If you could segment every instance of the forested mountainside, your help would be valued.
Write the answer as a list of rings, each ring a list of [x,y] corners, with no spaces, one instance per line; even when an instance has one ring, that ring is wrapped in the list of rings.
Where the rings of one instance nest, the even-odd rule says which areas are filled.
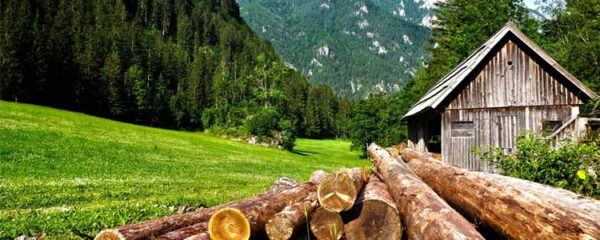
[[[269,45],[262,42],[241,18],[236,0],[67,0],[45,1],[2,0],[0,7],[0,98],[5,100],[34,103],[70,109],[118,119],[161,127],[203,129],[215,126],[224,129],[236,128],[243,125],[254,116],[266,116],[273,122],[266,131],[285,127],[293,129],[296,133],[313,137],[329,137],[335,134],[334,122],[341,102],[328,87],[320,86],[313,87],[299,74],[286,68]]]
[[[322,0],[316,1],[294,0],[240,0],[241,15],[261,37],[271,42],[288,66],[297,69],[313,83],[326,84],[342,95],[358,98],[367,97],[370,92],[394,92],[400,89],[408,80],[412,78],[419,67],[428,59],[426,51],[427,40],[431,32],[428,27],[433,14],[433,5],[430,1],[410,0],[397,1],[387,0]]]

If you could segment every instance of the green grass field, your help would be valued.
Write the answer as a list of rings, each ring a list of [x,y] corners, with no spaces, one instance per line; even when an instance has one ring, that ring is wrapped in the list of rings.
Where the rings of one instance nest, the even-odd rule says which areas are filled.
[[[125,224],[175,213],[176,206],[211,206],[233,200],[244,198],[266,190],[278,177],[286,176],[305,181],[315,169],[334,170],[339,168],[368,165],[366,161],[360,160],[359,153],[349,151],[350,143],[338,140],[320,140],[298,139],[295,153],[232,141],[206,134],[158,129],[113,121],[77,113],[32,105],[0,102],[0,239],[10,239],[23,234],[34,235],[43,230],[49,239],[79,239],[72,231],[79,231],[93,236],[102,228]]]

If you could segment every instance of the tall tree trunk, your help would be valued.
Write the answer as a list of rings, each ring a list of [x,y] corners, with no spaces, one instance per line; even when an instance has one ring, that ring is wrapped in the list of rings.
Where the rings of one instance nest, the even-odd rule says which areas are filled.
[[[453,209],[430,188],[417,177],[409,168],[405,163],[396,161],[388,152],[375,144],[371,144],[368,148],[368,152],[377,169],[382,179],[388,186],[401,214],[402,221],[405,225],[408,239],[484,239],[477,231],[474,226]]]
[[[365,173],[359,168],[354,168],[352,169],[347,169],[336,172],[326,176],[318,186],[317,195],[320,205],[324,208],[337,213],[351,209],[355,201],[357,196],[365,182]]]
[[[459,210],[474,217],[510,239],[600,239],[600,201],[578,195],[572,192],[524,180],[493,174],[465,170],[448,165],[410,149],[404,149],[401,153],[402,157],[420,178],[436,191],[440,195]]]
[[[344,226],[344,231],[347,238],[354,240],[378,239],[385,240],[397,240],[401,238],[402,234],[402,226],[400,220],[399,213],[393,198],[388,191],[388,187],[373,173],[359,196],[353,210],[349,212],[354,218]]]

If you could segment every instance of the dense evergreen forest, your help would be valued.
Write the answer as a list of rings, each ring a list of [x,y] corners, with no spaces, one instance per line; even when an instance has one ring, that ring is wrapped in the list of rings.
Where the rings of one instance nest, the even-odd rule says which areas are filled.
[[[390,96],[379,95],[358,101],[355,105],[350,126],[351,137],[354,147],[364,149],[367,143],[376,142],[383,146],[396,144],[407,139],[406,126],[401,119],[414,103],[440,79],[497,31],[508,21],[512,21],[526,34],[576,77],[596,92],[600,92],[600,1],[584,1],[576,0],[554,1],[546,11],[553,17],[543,20],[533,18],[521,0],[447,0],[436,4],[436,18],[428,50],[431,56],[425,66],[419,69],[415,77],[400,91]],[[582,114],[590,116],[600,116],[600,100],[590,102],[583,107]]]
[[[282,58],[301,72],[313,83],[327,84],[337,93],[355,99],[367,98],[369,94],[382,92],[391,93],[398,91],[413,77],[417,70],[428,57],[425,46],[431,33],[429,28],[421,24],[422,19],[432,13],[431,9],[425,8],[415,0],[329,0],[317,1],[295,0],[239,0],[242,17],[257,34],[271,43]],[[398,9],[402,9],[402,16],[397,13]]]
[[[326,85],[310,85],[303,76],[285,66],[268,43],[262,42],[240,17],[239,6],[235,0],[109,0],[49,0],[0,0],[0,99],[33,103],[75,110],[125,121],[168,128],[201,130],[212,129],[231,135],[251,135],[282,140],[281,146],[291,149],[296,136],[316,138],[351,137],[355,148],[364,148],[366,143],[375,141],[384,146],[395,144],[406,139],[406,127],[400,119],[415,101],[439,79],[511,19],[564,67],[598,93],[600,86],[600,1],[567,0],[564,5],[547,10],[553,17],[546,20],[533,19],[521,0],[448,0],[436,4],[436,17],[427,49],[431,57],[404,88],[392,95],[378,94],[354,101],[339,97]],[[584,107],[584,115],[598,115],[599,104],[592,102]]]
[[[79,111],[120,120],[161,127],[183,129],[220,129],[232,134],[243,132],[269,136],[276,130],[293,141],[295,135],[317,138],[334,137],[344,134],[341,128],[350,114],[350,102],[337,97],[328,87],[310,85],[304,77],[284,66],[269,44],[262,42],[242,20],[236,0],[0,0],[0,99],[46,105]]]

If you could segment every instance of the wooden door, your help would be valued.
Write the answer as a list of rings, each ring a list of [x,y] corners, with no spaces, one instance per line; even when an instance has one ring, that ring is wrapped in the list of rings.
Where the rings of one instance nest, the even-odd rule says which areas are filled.
[[[515,144],[518,136],[524,133],[525,129],[525,123],[524,114],[515,113],[513,114],[508,114],[498,115],[496,122],[497,131],[496,146],[504,149],[504,153],[507,154],[513,153],[515,149]]]

